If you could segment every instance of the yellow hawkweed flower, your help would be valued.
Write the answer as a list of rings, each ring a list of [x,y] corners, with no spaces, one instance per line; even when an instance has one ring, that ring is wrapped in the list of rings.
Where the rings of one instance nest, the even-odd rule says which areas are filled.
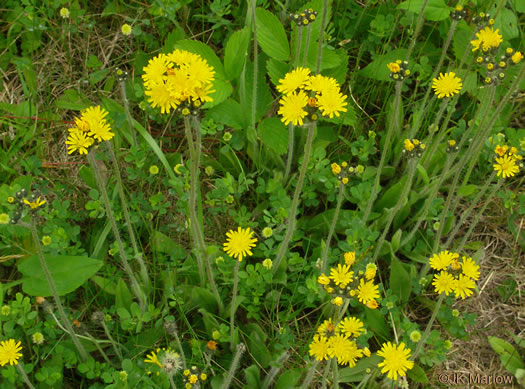
[[[404,142],[404,146],[405,150],[410,151],[412,151],[413,150],[415,146],[409,139],[405,139]]]
[[[0,342],[0,366],[3,366],[9,363],[9,365],[18,365],[18,359],[23,355],[18,351],[22,351],[22,347],[20,346],[21,342],[19,341],[17,342],[13,339],[8,339],[10,340]]]
[[[430,266],[434,269],[440,271],[440,270],[444,270],[451,264],[453,260],[458,258],[460,254],[454,253],[452,253],[447,250],[433,255],[429,260],[430,264]]]
[[[330,283],[330,278],[323,273],[318,278],[318,283],[322,285],[329,285]]]
[[[461,273],[456,281],[455,280],[454,290],[456,297],[460,297],[465,300],[465,297],[471,296],[473,293],[472,289],[475,287],[475,282],[470,278],[462,274]]]
[[[450,97],[456,94],[460,91],[462,87],[462,83],[460,78],[455,76],[455,72],[444,73],[440,73],[440,76],[438,78],[434,78],[433,81],[432,87],[435,91],[437,98]]]
[[[329,349],[328,343],[326,338],[317,334],[314,335],[312,343],[310,343],[309,348],[309,355],[315,357],[318,361],[327,360],[329,359],[328,351]]]
[[[241,261],[242,261],[243,257],[249,255],[253,255],[251,249],[256,246],[257,239],[253,237],[254,232],[250,230],[250,228],[243,229],[239,226],[237,231],[230,230],[230,231],[226,233],[227,239],[226,243],[224,243],[224,251],[229,255]]]
[[[371,281],[366,282],[362,279],[360,279],[360,283],[357,289],[357,297],[360,302],[365,305],[375,299],[379,298],[378,286]]]
[[[439,294],[444,293],[448,296],[453,290],[455,285],[455,280],[453,276],[449,273],[445,271],[441,271],[439,275],[434,275],[434,279],[432,283],[435,289],[435,292]]]
[[[400,346],[394,345],[391,342],[383,343],[381,350],[376,353],[385,359],[376,366],[382,367],[381,373],[387,373],[387,377],[393,380],[397,380],[398,375],[402,377],[405,376],[407,370],[413,369],[414,361],[409,360],[411,355],[411,350],[408,348],[405,349],[405,345],[403,342],[398,345]]]
[[[501,157],[506,154],[508,150],[508,146],[506,145],[503,146],[497,145],[494,151],[497,154]]]
[[[336,163],[332,163],[331,165],[331,169],[333,174],[336,175],[340,174],[341,170],[341,166],[340,165]]]
[[[362,332],[364,332],[364,323],[359,319],[355,317],[347,317],[338,324],[338,329],[344,334],[350,337],[355,337],[355,338],[359,337]]]
[[[462,260],[461,265],[462,272],[465,276],[470,278],[474,280],[478,280],[480,275],[480,271],[479,270],[480,266],[475,263],[471,257],[462,256]]]
[[[367,280],[373,280],[375,277],[377,269],[377,267],[375,264],[371,263],[369,263],[366,268],[364,275]]]
[[[353,277],[354,273],[348,269],[350,269],[349,265],[344,265],[338,264],[337,268],[331,268],[329,278],[333,280],[336,285],[344,289],[347,285],[353,281]]]
[[[317,103],[320,110],[323,116],[327,116],[332,119],[334,115],[338,117],[340,116],[340,112],[345,112],[348,110],[344,107],[348,104],[346,103],[347,96],[340,93],[338,89],[331,89],[333,90],[323,92],[322,95],[317,98]]]
[[[344,257],[345,263],[346,265],[351,266],[354,264],[355,260],[355,252],[346,252],[345,254],[344,252]]]
[[[88,154],[88,149],[94,142],[93,138],[88,136],[86,132],[71,132],[68,138],[65,143],[68,145],[68,154],[72,154],[73,152],[77,151],[81,154]]]
[[[23,202],[27,205],[32,209],[36,209],[46,203],[46,200],[41,200],[41,199],[40,195],[36,200],[30,202],[30,201],[25,198],[24,198]]]
[[[343,301],[342,297],[338,297],[340,296],[336,297],[332,300],[332,302],[333,304],[340,307],[341,305],[342,307]]]
[[[518,51],[512,55],[511,59],[514,64],[518,64],[524,57],[524,55],[520,52]]]
[[[487,51],[491,49],[499,47],[502,42],[502,37],[499,33],[499,29],[494,30],[494,29],[490,27],[486,27],[475,34],[477,39],[470,42],[473,46],[472,51],[475,51],[481,48],[483,51]]]
[[[393,63],[389,63],[386,65],[390,71],[390,72],[395,73],[399,73],[401,69],[399,64],[394,62]]]
[[[275,88],[280,92],[284,94],[288,94],[295,91],[300,88],[304,88],[309,81],[309,76],[311,72],[308,68],[299,67],[287,73],[284,78],[279,80],[279,85]]]
[[[300,90],[298,93],[294,92],[284,96],[280,101],[281,106],[278,112],[282,116],[281,121],[286,125],[291,124],[303,126],[303,118],[307,115],[307,111],[304,110],[305,106],[307,105],[308,97],[304,91]]]
[[[504,155],[504,156],[500,158],[496,158],[497,163],[493,165],[495,171],[498,171],[497,176],[502,175],[503,178],[515,176],[514,175],[519,172],[519,167],[516,163],[516,159],[508,155]]]
[[[339,327],[334,326],[330,317],[328,320],[326,320],[318,327],[317,332],[320,336],[327,338],[331,338],[330,337],[335,335],[335,334],[339,333]]]

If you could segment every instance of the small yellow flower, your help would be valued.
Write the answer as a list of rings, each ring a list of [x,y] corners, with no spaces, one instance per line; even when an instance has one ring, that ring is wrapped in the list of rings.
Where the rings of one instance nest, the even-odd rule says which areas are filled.
[[[500,158],[496,158],[497,163],[493,165],[495,171],[498,171],[497,176],[502,175],[503,178],[515,176],[514,175],[519,172],[519,167],[516,163],[516,159],[508,155],[504,155],[504,156]]]
[[[354,264],[355,260],[355,252],[346,252],[344,255],[345,264],[349,266],[351,266]]]
[[[288,94],[294,92],[300,88],[304,88],[307,84],[309,80],[309,76],[311,72],[309,68],[298,67],[285,75],[284,79],[280,79],[276,89],[280,92],[284,94]]]
[[[377,366],[381,368],[382,367],[381,373],[387,373],[387,377],[393,380],[397,380],[398,376],[405,376],[407,370],[413,369],[414,361],[409,360],[411,355],[411,350],[408,348],[405,349],[405,344],[400,342],[399,346],[391,344],[391,342],[383,343],[381,350],[377,352],[377,355],[384,358],[383,362],[379,363]]]
[[[371,263],[367,265],[364,275],[367,280],[373,280],[375,277],[377,269],[377,267],[375,264]]]
[[[506,145],[503,146],[497,145],[494,151],[497,154],[501,157],[506,154],[508,150],[508,146]]]
[[[490,27],[486,27],[475,34],[477,39],[470,42],[473,46],[472,51],[475,51],[481,48],[485,52],[491,49],[499,47],[502,42],[502,37],[499,33],[499,29],[494,30],[494,29]]]
[[[458,258],[460,254],[454,253],[452,253],[447,250],[446,250],[432,256],[429,260],[430,266],[434,269],[440,271],[440,270],[444,270],[451,264],[453,260]]]
[[[22,351],[22,347],[20,346],[21,342],[19,341],[17,342],[13,339],[8,339],[10,340],[0,342],[0,366],[4,366],[8,363],[11,365],[18,365],[18,359],[23,355],[18,351]]]
[[[362,279],[360,279],[360,283],[357,289],[357,298],[362,304],[366,304],[380,297],[379,296],[378,285],[376,285],[371,281],[366,282]]]
[[[294,92],[284,96],[280,101],[281,106],[278,112],[282,117],[281,120],[286,126],[290,123],[301,126],[303,125],[303,118],[307,115],[307,111],[304,110],[305,106],[307,105],[308,97],[304,91],[300,90],[298,93]]]
[[[471,296],[473,293],[472,289],[475,287],[475,283],[471,278],[467,277],[462,274],[460,274],[454,285],[454,290],[456,297],[460,297],[465,300],[465,297]]]
[[[149,173],[152,175],[157,175],[159,173],[159,169],[158,166],[154,165],[151,165],[149,168]]]
[[[479,270],[480,266],[475,263],[471,257],[469,257],[463,256],[461,265],[462,271],[463,274],[468,277],[474,280],[478,280],[480,275],[480,271]]]
[[[524,55],[520,52],[518,51],[514,53],[511,58],[513,63],[516,64],[518,64],[524,57]]]
[[[460,78],[455,76],[455,72],[444,73],[440,73],[440,76],[438,78],[434,78],[433,81],[432,87],[435,91],[436,96],[440,99],[444,97],[450,97],[456,94],[460,91],[462,87],[462,83]]]
[[[344,289],[347,285],[353,281],[353,277],[354,273],[348,269],[350,269],[349,265],[344,265],[338,264],[337,268],[331,268],[329,278],[333,280],[336,285]]]
[[[448,296],[454,289],[456,280],[454,278],[451,274],[445,271],[441,271],[439,275],[434,275],[434,279],[432,283],[435,289],[435,292],[439,294],[444,293]]]
[[[262,231],[262,234],[264,238],[270,238],[273,234],[273,229],[269,227],[265,227]]]
[[[332,300],[332,303],[339,307],[342,306],[343,302],[343,301],[342,297],[338,297],[340,296],[336,297]]]
[[[251,249],[256,246],[257,239],[253,237],[254,232],[250,230],[250,228],[243,229],[239,226],[237,231],[230,230],[230,231],[226,233],[227,239],[226,243],[224,243],[224,251],[229,255],[241,261],[242,261],[243,257],[249,255],[253,255]]]
[[[25,198],[23,199],[24,203],[28,205],[31,209],[36,209],[46,203],[46,200],[41,200],[41,199],[40,195],[36,200],[31,202]]]
[[[415,145],[409,139],[405,139],[404,142],[404,146],[405,150],[410,151],[412,151],[415,147]]]
[[[332,163],[331,165],[331,169],[333,174],[336,175],[340,174],[341,170],[341,169],[340,165],[336,163]]]
[[[131,35],[132,31],[132,29],[130,25],[128,24],[123,24],[121,28],[121,31],[123,35],[127,36]]]
[[[309,355],[315,357],[319,361],[326,360],[330,359],[328,354],[329,350],[329,346],[326,338],[317,334],[314,335],[312,343],[310,343],[309,348]]]
[[[49,245],[53,242],[52,241],[51,237],[46,235],[42,237],[42,244],[45,246]]]
[[[15,200],[14,197],[10,196],[7,198],[8,203],[12,204],[12,202],[13,204]]]
[[[422,335],[421,334],[419,331],[415,330],[411,332],[409,336],[412,342],[416,343],[420,340]]]
[[[323,274],[318,277],[318,283],[322,285],[329,285],[330,283],[330,278],[323,273]]]
[[[399,73],[401,69],[399,64],[394,62],[392,63],[388,63],[387,66],[390,71],[390,72],[395,73]]]

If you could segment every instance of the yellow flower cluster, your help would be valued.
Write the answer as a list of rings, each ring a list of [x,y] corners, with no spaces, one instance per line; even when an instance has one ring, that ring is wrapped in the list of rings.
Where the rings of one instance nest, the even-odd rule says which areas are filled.
[[[215,71],[201,56],[184,50],[176,50],[168,54],[162,53],[150,60],[147,66],[143,68],[144,72],[142,76],[146,95],[153,108],[160,107],[162,114],[169,114],[171,109],[175,109],[184,115],[195,114],[195,110],[204,103],[214,101],[210,94],[214,92],[212,83],[214,79]]]
[[[429,260],[430,266],[441,273],[435,274],[432,283],[436,293],[448,295],[453,291],[457,298],[461,297],[463,299],[473,294],[472,290],[475,286],[475,281],[479,279],[480,274],[479,269],[479,265],[476,264],[471,257],[464,256],[459,260],[459,254],[446,250],[433,255]]]
[[[88,149],[96,140],[99,142],[109,140],[114,137],[114,133],[111,132],[111,128],[105,118],[108,114],[107,111],[99,106],[92,106],[81,112],[80,118],[75,118],[75,127],[69,128],[69,136],[65,143],[68,145],[68,153],[71,154],[77,150],[80,154],[88,154]]]
[[[496,164],[493,165],[494,170],[498,172],[496,176],[501,176],[504,178],[513,176],[519,172],[520,167],[518,161],[522,161],[522,156],[518,154],[518,151],[516,147],[510,147],[506,145],[503,146],[497,145],[494,151],[499,157],[495,157]]]
[[[326,320],[319,326],[309,346],[309,354],[314,357],[319,361],[327,360],[335,357],[337,361],[340,365],[347,365],[350,367],[354,367],[358,359],[364,356],[368,357],[371,355],[370,351],[367,347],[360,349],[357,344],[352,338],[356,338],[365,332],[364,324],[359,318],[353,317],[347,317],[335,325],[332,323],[332,319]]]
[[[473,47],[471,51],[475,51],[481,48],[482,52],[488,52],[489,50],[498,48],[502,41],[502,35],[499,34],[499,29],[494,30],[492,27],[488,27],[488,26],[476,33],[476,39],[470,42]]]
[[[322,285],[326,292],[334,296],[332,303],[338,306],[342,305],[345,298],[356,298],[361,303],[371,309],[374,309],[378,307],[377,299],[380,297],[379,294],[378,285],[374,284],[374,279],[376,274],[377,268],[375,264],[367,264],[365,271],[359,271],[356,278],[354,271],[349,270],[355,262],[355,252],[349,252],[344,254],[345,264],[338,264],[337,267],[332,267],[328,276],[323,273],[318,278],[318,283]]]
[[[286,126],[290,123],[297,125],[303,125],[306,117],[313,121],[318,120],[320,111],[322,116],[333,118],[333,116],[340,116],[340,112],[346,112],[346,100],[347,96],[342,94],[340,90],[340,86],[334,78],[317,75],[311,75],[311,71],[307,68],[299,67],[285,75],[283,79],[279,80],[278,91],[284,94],[280,102],[280,108],[278,112],[282,117],[281,120]]]
[[[186,369],[183,373],[184,383],[184,388],[187,389],[198,388],[202,387],[199,383],[203,383],[208,379],[207,374],[203,373],[199,373],[196,366],[192,366],[191,369]]]
[[[405,139],[404,142],[403,154],[409,157],[415,157],[413,156],[421,157],[422,153],[426,149],[426,145],[418,140],[419,139]]]
[[[337,177],[339,181],[345,185],[349,182],[348,176],[352,174],[361,174],[364,170],[364,166],[360,165],[355,167],[349,166],[347,162],[342,162],[340,166],[339,164],[334,162],[331,166],[332,173]]]
[[[400,81],[405,80],[403,79],[411,74],[411,73],[407,66],[409,65],[408,61],[396,60],[396,62],[389,63],[385,66],[390,70],[390,74],[389,77],[394,80],[396,81]]]

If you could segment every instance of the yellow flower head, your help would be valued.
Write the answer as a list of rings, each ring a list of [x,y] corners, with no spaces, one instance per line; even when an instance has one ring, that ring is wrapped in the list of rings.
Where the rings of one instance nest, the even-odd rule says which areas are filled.
[[[345,112],[348,110],[344,107],[348,106],[346,101],[347,96],[340,93],[338,89],[333,89],[322,93],[324,94],[318,96],[317,101],[318,106],[323,116],[327,116],[332,119],[334,115],[338,117],[340,116],[340,112]]]
[[[280,92],[284,94],[288,94],[295,91],[300,88],[304,88],[309,81],[309,76],[311,72],[309,68],[298,67],[292,71],[287,73],[284,78],[279,80],[279,85],[275,88]]]
[[[20,352],[22,349],[20,340],[16,343],[14,339],[8,339],[10,340],[0,342],[0,366],[3,366],[9,363],[11,365],[18,365],[18,359],[23,356]]]
[[[226,233],[227,239],[226,243],[224,243],[224,251],[230,256],[242,261],[243,257],[249,255],[253,255],[251,249],[256,246],[257,239],[253,237],[254,232],[250,231],[249,227],[245,229],[238,227],[237,231],[230,230],[230,231]]]
[[[327,338],[329,338],[333,336],[338,333],[339,333],[339,327],[337,327],[332,323],[332,319],[330,318],[326,320],[318,327],[317,332],[320,336]]]
[[[30,201],[25,198],[23,199],[24,203],[30,207],[32,209],[36,209],[45,204],[46,202],[46,200],[41,200],[41,199],[40,195],[36,200],[32,201]]]
[[[480,266],[475,263],[471,257],[462,256],[462,260],[461,265],[462,272],[465,276],[470,278],[474,280],[478,280],[480,275],[480,271],[479,270]]]
[[[514,64],[518,64],[524,57],[524,56],[521,52],[517,51],[512,55],[511,59]]]
[[[441,271],[439,275],[435,274],[432,284],[435,288],[435,292],[439,294],[444,293],[448,296],[453,290],[455,285],[455,280],[453,276],[449,273],[445,271]]]
[[[281,106],[278,112],[282,116],[281,121],[286,125],[291,124],[303,126],[303,118],[307,115],[307,111],[303,110],[307,106],[308,97],[304,91],[300,90],[298,93],[294,92],[284,96],[280,101]]]
[[[348,269],[350,269],[349,265],[344,265],[338,264],[337,268],[331,268],[330,274],[329,278],[333,280],[336,285],[344,289],[347,285],[353,281],[353,277],[354,273]]]
[[[391,63],[388,63],[387,66],[390,71],[390,72],[395,73],[399,73],[401,69],[399,64],[395,62]]]
[[[350,337],[355,337],[355,338],[359,337],[362,332],[364,332],[364,323],[359,319],[355,317],[347,317],[338,324],[337,328],[344,334]]]
[[[481,48],[485,52],[491,49],[499,47],[502,42],[502,37],[499,33],[499,29],[494,30],[492,27],[488,27],[488,26],[476,33],[477,39],[471,41],[472,47],[473,45],[472,51],[475,51]]]
[[[374,264],[372,263],[368,263],[364,275],[367,280],[373,280],[375,277],[377,269],[377,266]]]
[[[415,147],[415,145],[409,139],[405,139],[404,142],[404,146],[405,150],[410,151],[412,151]]]
[[[356,256],[355,252],[346,252],[345,254],[344,252],[344,257],[345,263],[346,265],[351,266],[354,264]]]
[[[454,285],[454,290],[456,297],[460,297],[465,300],[465,297],[471,296],[473,293],[472,289],[475,287],[475,282],[470,278],[462,274],[460,274]]]
[[[385,359],[376,366],[382,368],[381,373],[387,373],[387,377],[393,380],[397,380],[398,375],[401,376],[405,376],[407,370],[413,369],[414,362],[409,360],[411,351],[408,347],[405,350],[405,345],[403,342],[398,345],[400,346],[394,345],[390,342],[388,342],[383,344],[381,349],[376,354]]]
[[[450,97],[456,94],[460,91],[462,87],[462,83],[460,78],[455,76],[455,72],[444,73],[440,73],[440,76],[438,78],[434,78],[432,86],[438,98]]]
[[[430,264],[430,266],[434,269],[440,271],[440,270],[444,270],[450,265],[451,265],[453,260],[458,258],[460,254],[454,253],[452,253],[447,250],[433,255],[429,260]]]
[[[508,150],[508,146],[506,145],[503,146],[497,145],[494,151],[497,154],[501,157],[506,154]]]
[[[357,359],[362,357],[363,353],[362,350],[358,349],[356,342],[341,334],[337,334],[339,335],[334,336],[328,340],[329,349],[328,352],[330,357],[337,357],[337,362],[341,365],[349,365],[349,367],[355,366]]]
[[[310,343],[309,348],[309,355],[315,357],[319,361],[326,360],[330,359],[328,354],[329,350],[328,340],[324,337],[317,334],[314,335],[312,343]]]
[[[331,165],[331,169],[333,174],[336,175],[340,174],[341,170],[341,166],[340,165],[336,163],[332,163]]]
[[[65,19],[69,18],[70,14],[70,12],[68,8],[63,7],[63,8],[60,9],[59,13],[62,18]]]
[[[365,305],[375,299],[379,298],[378,285],[375,285],[372,280],[366,282],[362,279],[360,279],[360,283],[357,289],[357,297],[360,302]]]
[[[6,224],[8,223],[10,219],[9,220],[9,215],[5,213],[1,213],[0,216],[0,224]]]
[[[147,66],[143,68],[144,72],[142,76],[145,88],[145,94],[153,108],[159,107],[162,114],[169,113],[172,108],[176,108],[183,103],[193,104],[193,107],[198,108],[204,103],[214,99],[209,95],[214,92],[213,85],[215,71],[202,57],[184,50],[176,50],[168,54],[162,53],[150,60]]]
[[[508,155],[504,155],[504,156],[500,158],[496,158],[497,163],[493,165],[495,171],[498,171],[497,176],[502,175],[503,178],[515,176],[514,175],[519,172],[519,167],[516,163],[516,158]]]
[[[337,297],[335,297],[332,301],[333,304],[340,307],[341,305],[342,307],[343,302],[343,298],[339,296]]]
[[[77,151],[81,154],[88,154],[88,149],[94,142],[93,138],[88,136],[88,134],[84,132],[71,132],[68,138],[65,143],[68,145],[68,154],[72,154],[73,152]]]

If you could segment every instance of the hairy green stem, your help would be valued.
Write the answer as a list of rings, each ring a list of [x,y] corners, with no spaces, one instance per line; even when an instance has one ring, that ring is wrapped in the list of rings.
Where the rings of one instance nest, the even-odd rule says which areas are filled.
[[[306,376],[300,388],[301,389],[307,389],[311,388],[310,384],[311,384],[319,362],[316,358],[308,369],[308,371]]]
[[[449,247],[458,232],[465,221],[470,215],[475,206],[476,206],[483,196],[494,178],[497,172],[493,171],[489,179],[485,183],[481,189],[477,193],[477,194],[473,200],[469,202],[470,204],[466,210],[464,211],[459,220],[455,224],[454,228],[450,233],[443,247]],[[497,188],[497,186],[494,187]]]
[[[381,156],[380,162],[378,166],[373,188],[364,213],[362,220],[363,225],[366,225],[369,216],[372,209],[373,204],[378,194],[379,190],[380,181],[381,175],[386,159],[386,157],[389,151],[390,142],[393,134],[398,123],[397,115],[401,99],[401,94],[402,82],[396,82],[395,91],[394,105],[393,106],[394,112],[392,116],[392,119],[389,124]]]
[[[241,343],[237,345],[234,356],[232,360],[230,368],[221,386],[221,389],[228,389],[230,386],[231,381],[234,375],[238,368],[240,360],[242,355],[246,349],[246,346],[242,343]]]
[[[470,223],[469,228],[463,237],[456,251],[461,251],[463,248],[467,240],[478,223],[481,216],[490,202],[489,200],[493,198],[498,189],[501,187],[504,180],[503,178],[500,178],[498,184],[494,186],[492,191],[488,195],[484,205],[477,213],[472,222]]]
[[[321,273],[324,273],[326,271],[327,261],[328,254],[332,237],[334,233],[337,221],[341,208],[344,190],[344,184],[340,181],[335,212],[334,213],[327,238],[325,242],[325,247],[322,254],[321,259]]]
[[[133,119],[130,111],[129,102],[126,91],[125,80],[120,80],[119,82],[122,98],[124,105],[124,109],[128,123],[130,132],[132,136],[132,140],[134,147],[135,145],[136,147],[137,143],[136,135],[133,123]]]
[[[26,385],[31,389],[35,389],[31,382],[30,382],[29,378],[26,373],[24,369],[19,362],[18,364],[17,362],[16,366],[22,377]]]
[[[133,292],[139,301],[139,304],[142,312],[144,312],[146,305],[145,296],[137,280],[129,263],[113,213],[103,177],[96,163],[95,156],[96,151],[91,150],[87,156],[88,160],[94,172],[96,183],[102,195],[107,217],[109,219],[119,250],[121,262],[125,271],[131,282],[131,285]]]
[[[314,135],[316,128],[316,122],[311,122],[306,125],[308,128],[307,138],[304,149],[304,154],[302,164],[299,175],[291,206],[285,235],[281,244],[273,266],[273,273],[275,274],[278,270],[282,260],[288,250],[289,244],[295,230],[297,208],[299,202],[310,157]]]
[[[197,190],[199,186],[198,179],[199,175],[200,157],[201,141],[200,126],[197,119],[193,117],[193,132],[188,116],[184,117],[185,133],[188,143],[190,154],[190,184],[189,203],[188,205],[190,217],[190,231],[194,242],[197,246],[197,262],[201,279],[201,285],[203,285],[206,277],[210,287],[218,303],[220,312],[223,312],[223,304],[213,276],[209,257],[207,253],[206,245],[201,224],[197,214]]]
[[[241,261],[235,260],[234,273],[234,279],[232,295],[230,314],[230,348],[233,353],[234,350],[234,319],[236,307],[235,305],[238,291],[238,277],[240,262]]]
[[[169,379],[170,385],[172,389],[176,389],[177,388],[173,378],[173,375],[169,374]]]
[[[394,207],[389,213],[386,224],[384,228],[383,232],[378,242],[371,261],[373,263],[377,258],[379,254],[388,232],[391,224],[395,216],[400,209],[407,198],[410,190],[413,179],[416,169],[417,163],[417,159],[409,160],[408,172],[408,176],[398,201]]]
[[[420,33],[424,23],[424,12],[428,2],[428,0],[424,0],[420,11],[419,12],[414,33],[411,37],[410,45],[407,52],[406,59],[408,60],[415,46],[418,37]]]
[[[323,0],[322,14],[321,19],[321,24],[317,51],[316,70],[317,75],[320,72],[322,59],[322,48],[324,41],[324,35],[328,20],[329,0]]]
[[[123,359],[122,354],[119,347],[117,347],[117,344],[113,338],[104,320],[102,320],[101,323],[105,333],[111,343],[114,350],[120,362],[122,362]]]
[[[66,314],[55,284],[43,253],[35,223],[34,217],[31,217],[30,229],[35,247],[37,256],[39,258],[40,264],[53,297],[59,314],[62,321],[79,353],[80,357],[83,362],[87,360],[89,357],[87,352],[75,333],[71,323]]]
[[[256,127],[256,113],[257,91],[258,63],[257,37],[256,18],[256,0],[250,0],[251,6],[253,29],[253,84],[251,107],[251,125],[254,131]]]
[[[439,298],[435,306],[431,317],[427,324],[427,325],[423,334],[417,345],[413,355],[412,355],[410,359],[415,361],[417,357],[421,351],[430,333],[433,324],[436,318],[440,308],[445,298],[445,294],[441,293]]]
[[[305,46],[303,60],[302,66],[305,68],[308,62],[308,55],[310,43],[311,35],[311,22],[307,27],[306,39],[305,40]]]
[[[135,256],[139,264],[141,277],[147,288],[151,288],[151,280],[150,280],[147,268],[144,262],[142,252],[139,250],[137,240],[133,229],[133,225],[129,214],[128,205],[124,191],[124,187],[121,176],[118,162],[112,144],[108,141],[104,141],[109,152],[113,166],[113,171],[117,180],[117,186],[124,216],[128,232]]]

